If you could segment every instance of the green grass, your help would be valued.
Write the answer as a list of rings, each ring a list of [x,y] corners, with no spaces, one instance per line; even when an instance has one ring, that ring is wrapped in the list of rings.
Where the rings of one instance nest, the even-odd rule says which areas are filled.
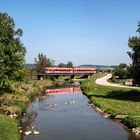
[[[0,115],[0,140],[19,140],[20,139],[20,135],[19,135],[17,122],[15,120],[8,117],[4,115]]]
[[[126,118],[128,119],[124,119],[125,124],[126,124],[129,128],[131,123],[133,127],[137,127],[140,126],[140,90],[134,90],[125,88],[111,87],[98,85],[95,83],[95,79],[99,76],[98,75],[96,76],[91,78],[91,79],[84,81],[81,82],[82,87],[84,94],[85,94],[91,99],[89,100],[104,111],[111,115],[113,117],[115,117],[117,115],[125,115],[130,116]],[[133,122],[132,120],[133,118]]]

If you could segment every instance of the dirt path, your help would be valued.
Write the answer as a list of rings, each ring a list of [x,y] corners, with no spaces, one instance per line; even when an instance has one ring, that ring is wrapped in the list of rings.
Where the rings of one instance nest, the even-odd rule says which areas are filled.
[[[136,89],[137,88],[138,90],[138,87],[133,87],[120,85],[119,84],[109,83],[107,80],[112,77],[112,74],[107,74],[107,75],[98,79],[97,78],[95,82],[100,85],[108,86],[119,87],[128,88],[132,88]]]

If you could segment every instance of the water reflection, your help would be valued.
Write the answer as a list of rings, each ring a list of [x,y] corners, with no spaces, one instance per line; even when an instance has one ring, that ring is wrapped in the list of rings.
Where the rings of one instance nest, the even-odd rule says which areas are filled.
[[[62,87],[56,88],[52,87],[48,89],[47,87],[45,90],[46,91],[41,94],[43,95],[41,95],[37,98],[31,103],[29,104],[28,109],[27,109],[25,114],[23,114],[23,116],[20,122],[21,124],[23,133],[21,133],[23,138],[24,134],[24,132],[28,130],[30,130],[34,127],[38,127],[34,125],[35,120],[38,114],[37,109],[36,111],[36,107],[34,103],[38,102],[39,108],[41,110],[45,110],[49,109],[46,107],[52,108],[58,105],[59,104],[57,104],[49,98],[50,95],[52,97],[59,94],[76,94],[81,93],[81,91],[80,87],[76,87],[72,86],[73,87],[65,87],[67,88]],[[75,100],[73,99],[66,99],[64,102],[64,104],[74,104]],[[46,102],[47,99],[50,99],[50,100]]]
[[[79,86],[75,87],[74,87],[60,88],[50,89],[46,89],[45,92],[46,95],[50,95],[63,94],[68,94],[81,93],[81,90]]]
[[[40,133],[41,134],[37,136],[31,135],[32,136],[27,136],[21,135],[23,136],[22,140],[72,140],[106,140],[104,139],[111,140],[135,140],[135,138],[131,135],[120,125],[119,125],[111,120],[106,119],[104,118],[99,114],[91,107],[87,105],[88,101],[87,97],[79,93],[82,93],[79,86],[78,87],[54,88],[49,89],[45,89],[45,91],[42,96],[38,97],[28,108],[26,114],[22,119],[22,126],[24,130],[28,130],[33,128],[37,129]]]

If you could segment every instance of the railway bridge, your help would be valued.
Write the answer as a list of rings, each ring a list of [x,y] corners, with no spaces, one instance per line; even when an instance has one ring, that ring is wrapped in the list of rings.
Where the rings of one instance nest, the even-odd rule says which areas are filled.
[[[38,79],[42,79],[46,77],[55,77],[56,79],[60,76],[70,76],[70,79],[74,79],[75,76],[81,76],[83,78],[88,78],[94,74],[96,73],[57,73],[53,74],[53,73],[48,74],[42,73],[38,73],[37,76]]]
[[[56,68],[52,67],[46,67],[48,68],[44,68],[42,72],[43,73],[38,73],[37,75],[38,79],[41,79],[47,77],[53,77],[58,78],[60,76],[70,76],[71,80],[72,79],[76,76],[81,76],[83,78],[87,78],[96,73],[96,69],[94,68],[60,68],[54,67]]]

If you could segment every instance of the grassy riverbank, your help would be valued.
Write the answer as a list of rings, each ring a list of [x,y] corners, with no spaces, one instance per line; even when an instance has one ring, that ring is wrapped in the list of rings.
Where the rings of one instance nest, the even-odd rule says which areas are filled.
[[[4,115],[0,115],[0,140],[19,140],[20,138],[20,136],[18,130],[18,125],[16,121],[17,120],[14,120],[10,118],[9,117]]]
[[[10,92],[7,91],[2,89],[0,92],[0,140],[18,140],[20,139],[20,135],[18,129],[18,120],[14,117],[11,115],[17,115],[18,118],[23,112],[25,112],[27,106],[31,100],[39,94],[43,89],[43,87],[48,85],[48,86],[53,84],[54,83],[50,80],[41,80],[39,81],[32,81],[17,83],[13,83],[13,87],[14,91]]]
[[[84,81],[81,82],[81,83],[83,91],[89,98],[91,102],[92,103],[96,106],[98,107],[108,114],[110,114],[112,118],[116,116],[117,115],[121,115],[126,116],[126,117],[122,119],[122,122],[130,128],[136,127],[140,127],[140,90],[128,89],[126,88],[110,87],[98,85],[95,82],[95,81],[98,76],[99,75],[97,75],[88,80]]]

